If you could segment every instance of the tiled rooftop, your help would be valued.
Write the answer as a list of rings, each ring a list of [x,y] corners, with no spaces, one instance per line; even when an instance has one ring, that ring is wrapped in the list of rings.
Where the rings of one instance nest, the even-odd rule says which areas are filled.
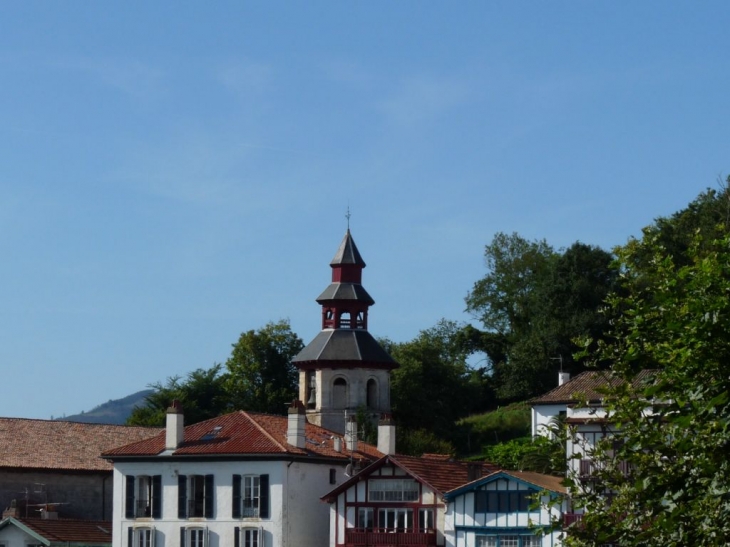
[[[468,482],[474,478],[473,473],[481,477],[491,474],[499,469],[496,465],[486,462],[467,462],[450,459],[446,460],[428,455],[420,457],[401,455],[396,455],[389,458],[413,476],[424,482],[441,494]]]
[[[11,518],[7,522],[16,522],[24,525],[39,535],[53,542],[90,543],[97,545],[104,544],[112,544],[112,523],[104,521],[91,521],[64,519],[54,520],[23,518]]]
[[[533,399],[529,402],[533,405],[571,403],[576,401],[580,398],[584,398],[588,401],[598,401],[604,398],[604,395],[598,391],[610,385],[617,385],[620,380],[609,371],[586,371],[576,376],[562,385],[557,387],[543,395]],[[634,384],[638,384],[647,380],[654,371],[647,369],[638,373],[634,380]]]
[[[154,436],[159,432],[161,428],[140,427],[15,418],[0,418],[0,468],[13,468],[88,471],[112,471],[111,463],[99,457],[101,453],[114,447]]]
[[[434,489],[437,493],[442,494],[469,482],[474,476],[483,477],[498,471],[499,467],[487,462],[467,462],[455,460],[446,455],[440,455],[430,454],[419,457],[398,454],[383,457],[372,465],[328,493],[322,499],[331,503],[337,496],[363,477],[368,475],[378,468],[390,463],[402,469],[414,478]]]
[[[273,455],[316,456],[338,458],[349,461],[350,455],[343,441],[341,452],[334,451],[333,436],[338,436],[331,431],[315,425],[307,423],[305,429],[306,447],[302,449],[289,445],[286,440],[288,423],[287,417],[242,411],[238,411],[185,427],[184,432],[184,441],[171,455],[176,456],[194,456],[201,455],[220,456]],[[125,457],[156,456],[165,450],[165,431],[152,438],[109,450],[103,455],[112,460]],[[373,446],[360,442],[354,457],[375,460],[383,455]]]

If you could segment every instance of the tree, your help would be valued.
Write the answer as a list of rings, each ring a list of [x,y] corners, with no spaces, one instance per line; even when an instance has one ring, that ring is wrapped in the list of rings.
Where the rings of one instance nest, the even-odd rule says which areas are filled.
[[[730,236],[722,225],[694,231],[684,250],[677,246],[667,247],[666,223],[660,222],[644,231],[642,240],[633,240],[618,251],[622,290],[608,299],[615,323],[610,337],[599,343],[595,358],[613,363],[612,374],[621,380],[606,391],[607,410],[614,436],[599,443],[592,456],[596,470],[592,489],[574,480],[569,483],[573,505],[587,511],[579,526],[571,527],[566,546],[595,546],[610,543],[625,546],[713,546],[730,544],[730,402]],[[657,366],[652,381],[644,384],[635,381],[637,373],[648,366]],[[621,471],[627,467],[631,470],[628,477]]]
[[[399,425],[398,436],[399,442],[409,434],[413,436],[417,430],[425,430],[433,434],[436,438],[448,440],[453,433],[455,420],[465,415],[479,402],[475,386],[471,380],[471,371],[466,361],[466,354],[455,341],[461,328],[456,322],[441,320],[435,327],[421,331],[413,341],[398,344],[384,340],[384,345],[400,366],[391,374],[391,390],[393,413]],[[413,446],[423,446],[425,437],[421,433]],[[404,448],[400,443],[399,450]]]
[[[613,256],[597,247],[577,242],[564,251],[557,252],[543,240],[530,242],[517,234],[498,233],[485,249],[486,275],[476,283],[466,298],[467,310],[482,321],[485,332],[469,326],[463,330],[460,341],[468,351],[484,351],[490,361],[494,387],[500,402],[523,400],[542,392],[554,385],[557,370],[562,365],[567,371],[580,372],[584,366],[571,358],[576,348],[572,339],[588,335],[599,339],[608,322],[599,312],[605,298],[615,283],[616,272],[611,266]]]
[[[285,413],[287,405],[298,396],[298,375],[296,367],[292,363],[292,359],[304,346],[302,340],[292,331],[288,320],[281,320],[277,322],[270,322],[258,330],[252,330],[242,333],[226,363],[227,374],[226,389],[235,408],[278,414]]]
[[[150,426],[164,426],[166,411],[174,399],[182,403],[185,415],[185,422],[191,424],[215,417],[226,412],[231,408],[225,389],[226,376],[221,373],[221,365],[217,364],[207,370],[199,369],[192,372],[184,379],[178,376],[168,378],[167,384],[157,383],[150,386],[154,391],[145,398],[145,406],[135,407],[127,421],[127,425]]]

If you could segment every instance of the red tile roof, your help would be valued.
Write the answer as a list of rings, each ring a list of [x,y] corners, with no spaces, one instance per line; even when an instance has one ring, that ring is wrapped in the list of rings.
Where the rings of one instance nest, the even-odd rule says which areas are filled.
[[[417,479],[427,484],[441,494],[468,482],[476,476],[482,477],[498,470],[498,466],[487,462],[466,462],[452,459],[446,460],[435,458],[431,455],[420,457],[401,455],[390,456],[390,460]]]
[[[381,467],[390,463],[400,468],[412,477],[430,487],[439,495],[469,482],[475,473],[479,478],[500,470],[496,465],[486,462],[467,462],[455,460],[445,455],[428,454],[421,457],[402,455],[395,455],[385,456],[324,496],[323,500],[331,503],[342,492],[348,489],[351,485],[374,472]]]
[[[44,538],[54,542],[92,543],[96,545],[112,543],[112,523],[105,521],[91,521],[64,519],[54,520],[21,518],[8,518],[1,524],[12,523],[20,523]]]
[[[161,428],[137,427],[58,421],[15,418],[0,418],[0,467],[10,468],[89,471],[112,471],[111,463],[99,457],[101,453],[114,447],[147,438],[158,433]]]
[[[599,390],[606,387],[618,385],[621,380],[610,371],[586,371],[576,376],[562,385],[557,387],[543,395],[531,400],[532,405],[572,403],[583,397],[588,401],[599,401],[605,397]],[[632,382],[636,385],[645,381],[656,371],[648,369],[639,372]]]
[[[350,454],[343,441],[341,453],[334,450],[333,436],[342,436],[321,427],[307,423],[305,427],[306,446],[302,449],[287,444],[288,417],[242,411],[238,411],[185,427],[184,432],[184,442],[171,454],[175,456],[235,456],[268,455],[317,456],[350,460]],[[104,457],[114,460],[125,457],[156,456],[165,450],[165,431],[152,438],[112,449],[104,453]],[[375,460],[383,455],[371,445],[359,441],[357,451],[353,456],[358,459]]]
[[[566,488],[563,484],[564,477],[561,477],[533,472],[521,471],[504,471],[505,474],[515,477],[523,481],[553,492],[562,493],[568,492]]]

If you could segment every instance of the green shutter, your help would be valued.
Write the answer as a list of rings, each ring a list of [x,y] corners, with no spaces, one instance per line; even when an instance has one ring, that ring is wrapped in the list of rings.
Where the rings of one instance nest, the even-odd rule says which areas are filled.
[[[153,475],[152,478],[152,518],[158,519],[162,517],[162,496],[161,479],[161,475]]]
[[[204,491],[204,514],[205,518],[214,518],[214,500],[215,496],[214,485],[214,475],[210,474],[205,476]]]
[[[234,474],[233,476],[232,491],[233,489],[232,500],[232,518],[236,519],[241,518],[241,496],[242,476]]]
[[[269,474],[264,474],[259,477],[260,492],[259,509],[259,518],[269,518]]]
[[[183,519],[187,519],[187,477],[184,475],[178,475],[178,518]]]
[[[135,498],[135,476],[129,475],[125,477],[126,479],[125,506],[125,519],[131,519],[135,518],[135,510],[134,506]]]

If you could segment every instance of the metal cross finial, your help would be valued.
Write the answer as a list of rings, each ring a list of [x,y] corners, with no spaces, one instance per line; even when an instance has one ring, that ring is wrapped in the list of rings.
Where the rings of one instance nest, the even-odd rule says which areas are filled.
[[[349,205],[348,204],[347,211],[347,212],[345,216],[347,220],[347,228],[349,232],[350,224],[350,219],[351,215],[349,207]]]

